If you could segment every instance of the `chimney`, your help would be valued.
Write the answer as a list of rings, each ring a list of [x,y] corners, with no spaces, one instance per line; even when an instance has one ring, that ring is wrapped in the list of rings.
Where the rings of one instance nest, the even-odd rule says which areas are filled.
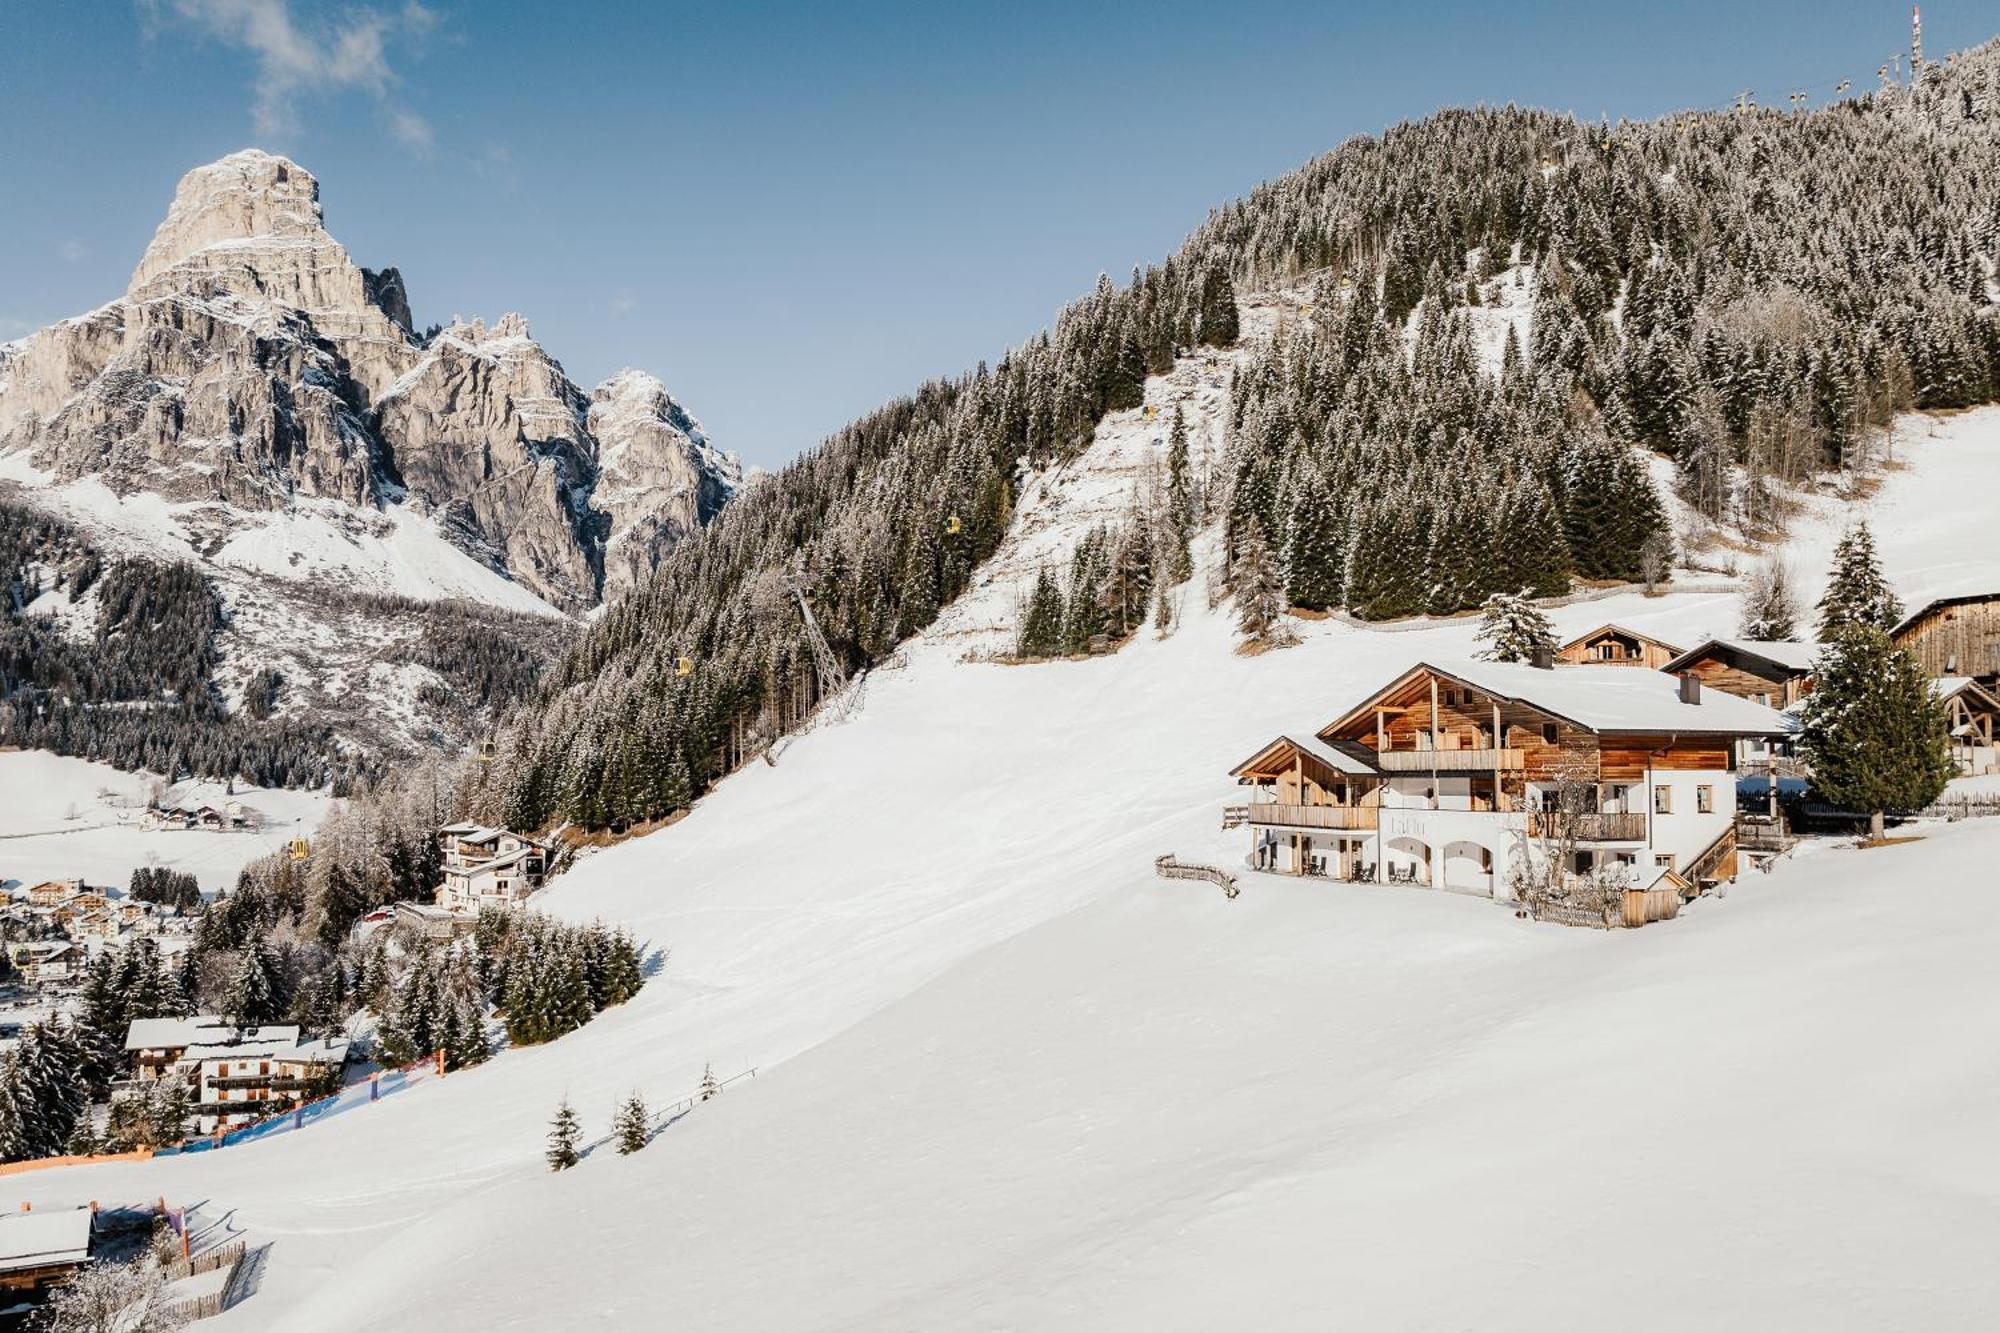
[[[1530,655],[1530,665],[1536,669],[1552,670],[1554,666],[1554,646],[1544,643],[1537,643],[1533,648]]]
[[[1699,677],[1691,672],[1684,672],[1679,675],[1679,688],[1678,693],[1680,702],[1684,704],[1697,705],[1701,704],[1701,683]]]

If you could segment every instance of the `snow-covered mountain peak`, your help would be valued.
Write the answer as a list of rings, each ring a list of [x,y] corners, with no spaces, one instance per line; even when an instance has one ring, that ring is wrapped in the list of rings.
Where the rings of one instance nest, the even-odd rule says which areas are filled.
[[[658,377],[627,368],[608,377],[591,392],[586,425],[599,445],[599,480],[593,501],[611,516],[615,533],[605,552],[606,599],[648,574],[671,544],[705,522],[742,487],[743,473],[739,458],[712,445],[699,421],[678,404]]]
[[[383,335],[387,321],[408,332],[409,314],[400,276],[391,268],[378,275],[355,265],[344,248],[325,230],[317,179],[291,159],[250,148],[188,172],[180,181],[173,200],[131,278],[127,298],[136,301],[178,296],[207,298],[222,294],[319,313],[338,313],[350,317],[353,332]]]
[[[253,625],[238,597],[299,602],[277,639],[226,646],[249,660],[276,654],[300,624],[322,622],[320,586],[421,596],[470,596],[516,611],[524,604],[581,614],[651,570],[669,546],[706,522],[734,494],[742,473],[652,376],[619,376],[593,400],[533,338],[525,316],[511,312],[417,336],[399,273],[361,268],[325,228],[318,180],[292,160],[253,148],[187,172],[121,298],[0,348],[0,458],[28,501],[72,518],[111,556],[139,553],[122,518],[159,507],[201,541],[142,544],[148,558],[195,556],[220,585],[234,624]],[[410,576],[410,551],[441,568]]]

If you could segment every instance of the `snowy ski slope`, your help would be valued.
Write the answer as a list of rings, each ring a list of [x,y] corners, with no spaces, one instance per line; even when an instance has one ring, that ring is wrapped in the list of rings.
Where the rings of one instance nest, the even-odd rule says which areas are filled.
[[[861,712],[734,776],[673,828],[588,858],[544,896],[553,911],[625,922],[672,957],[640,997],[576,1033],[304,1132],[206,1157],[33,1173],[14,1184],[37,1207],[92,1198],[207,1199],[272,1246],[258,1294],[213,1326],[226,1329],[933,1329],[1986,1327],[2000,1298],[1985,1239],[2000,1232],[2000,1159],[1984,1146],[2000,1108],[2000,1072],[1963,1039],[2000,1021],[1991,894],[2000,820],[1933,829],[1921,843],[1871,852],[1818,849],[1656,928],[1610,935],[1528,925],[1489,903],[1405,888],[1304,885],[1247,874],[1241,899],[1151,876],[1157,853],[1220,861],[1244,850],[1217,826],[1231,766],[1277,730],[1313,726],[1418,656],[1468,651],[1470,619],[1385,633],[1320,622],[1297,648],[1246,659],[1197,594],[1178,633],[1099,660],[1025,667],[965,663],[961,634],[915,644],[906,669],[876,676]],[[2000,463],[2000,411],[1915,430],[1873,508],[1899,585],[1992,573],[1990,489],[1965,484]],[[688,1094],[710,1061],[719,1075],[761,1069],[628,1160],[601,1153],[561,1177],[545,1173],[538,1152],[555,1101],[567,1094],[595,1134],[634,1087],[660,1105]],[[1616,618],[1683,643],[1734,627],[1734,596],[1619,596],[1560,609],[1567,632]],[[1814,577],[1832,522],[1801,528],[1799,570]]]

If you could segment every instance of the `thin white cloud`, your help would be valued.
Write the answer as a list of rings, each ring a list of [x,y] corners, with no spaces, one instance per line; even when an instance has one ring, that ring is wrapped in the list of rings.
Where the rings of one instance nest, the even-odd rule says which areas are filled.
[[[255,62],[252,114],[257,135],[273,139],[294,133],[300,121],[300,103],[311,97],[358,91],[383,105],[390,134],[411,149],[426,151],[434,138],[429,124],[413,111],[388,103],[398,79],[391,62],[391,50],[399,51],[436,28],[436,14],[413,0],[396,11],[356,5],[331,6],[305,17],[295,13],[290,0],[146,0],[152,13],[163,20],[187,25],[210,39],[249,54]]]
[[[628,290],[621,290],[614,295],[609,304],[610,313],[615,316],[622,316],[632,313],[638,309],[639,303],[635,295]]]
[[[73,263],[81,260],[87,256],[89,252],[87,247],[77,239],[71,238],[63,241],[58,247],[58,254],[64,261]]]

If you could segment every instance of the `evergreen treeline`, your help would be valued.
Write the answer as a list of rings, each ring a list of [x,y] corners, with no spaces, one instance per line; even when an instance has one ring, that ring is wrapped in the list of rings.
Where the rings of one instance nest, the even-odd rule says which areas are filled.
[[[192,873],[175,871],[165,867],[135,867],[129,882],[129,895],[135,900],[165,905],[189,911],[201,905],[202,899],[197,879]]]
[[[470,937],[431,947],[405,959],[401,978],[378,986],[384,1062],[401,1065],[441,1050],[449,1068],[470,1067],[491,1055],[484,1029],[485,1013],[496,1008],[503,1013],[508,1040],[515,1046],[543,1043],[582,1026],[604,1009],[632,998],[644,983],[640,950],[628,934],[598,925],[574,927],[534,912],[487,910]]]
[[[614,825],[667,813],[811,712],[818,686],[790,580],[795,574],[839,664],[850,673],[878,660],[958,594],[1005,529],[1021,470],[1071,456],[1104,411],[1139,403],[1144,373],[1167,370],[1178,350],[1235,341],[1234,288],[1325,273],[1310,326],[1262,354],[1237,386],[1224,497],[1232,547],[1254,517],[1294,602],[1386,616],[1478,606],[1494,591],[1561,592],[1572,578],[1657,578],[1671,562],[1668,528],[1638,445],[1670,456],[1684,496],[1708,514],[1762,521],[1780,482],[1850,459],[1894,410],[1990,400],[2000,336],[1986,282],[2000,237],[2000,167],[1990,95],[1999,61],[1992,46],[1928,70],[1923,92],[1878,94],[1805,114],[1690,115],[1610,127],[1513,107],[1446,112],[1343,147],[1215,212],[1173,257],[1119,289],[1106,281],[1023,348],[958,380],[935,382],[851,425],[743,495],[578,641],[511,728],[475,804],[487,817],[530,828],[559,818]],[[1506,349],[1498,375],[1478,365],[1465,312],[1505,282],[1532,282],[1529,336]]]

